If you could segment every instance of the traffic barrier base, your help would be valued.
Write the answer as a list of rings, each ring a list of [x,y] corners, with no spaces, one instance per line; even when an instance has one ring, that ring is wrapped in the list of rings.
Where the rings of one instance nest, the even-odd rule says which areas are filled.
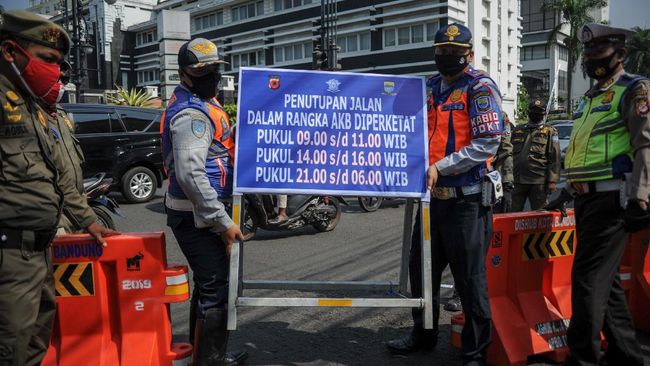
[[[650,251],[648,250],[650,241],[650,229],[631,234],[619,272],[622,286],[626,290],[628,304],[634,325],[638,329],[646,332],[650,332],[650,298]]]
[[[562,218],[558,212],[531,212],[494,215],[493,235],[487,257],[487,278],[493,325],[493,340],[488,350],[488,362],[492,365],[525,365],[529,356],[541,355],[556,362],[563,360],[567,354],[566,331],[571,314],[571,270],[575,245],[575,223],[573,212],[569,211],[568,217]],[[460,347],[460,335],[464,321],[463,315],[452,316],[452,344]]]
[[[190,365],[192,348],[188,343],[172,343],[172,334],[169,304],[173,302],[183,302],[189,298],[188,270],[186,266],[167,266],[164,233],[140,233],[106,238],[108,246],[104,248],[87,235],[70,235],[57,238],[53,244],[52,253],[57,304],[57,310],[51,343],[42,366],[74,366],[83,365],[106,366],[175,366]]]

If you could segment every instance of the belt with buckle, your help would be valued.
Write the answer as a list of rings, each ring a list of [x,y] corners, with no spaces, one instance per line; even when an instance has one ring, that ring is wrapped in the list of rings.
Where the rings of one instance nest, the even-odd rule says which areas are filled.
[[[9,249],[24,249],[34,251],[43,251],[49,247],[56,234],[56,230],[46,230],[38,231],[9,228],[0,228],[0,248]]]
[[[593,193],[600,193],[605,192],[620,191],[624,183],[624,181],[620,179],[611,179],[609,180],[596,181],[584,182],[572,182],[571,186],[576,193],[580,195],[584,194]]]
[[[457,187],[433,187],[431,190],[431,197],[441,200],[446,200],[454,198],[460,198],[471,195],[478,194],[481,192],[481,184],[474,184],[476,185]]]

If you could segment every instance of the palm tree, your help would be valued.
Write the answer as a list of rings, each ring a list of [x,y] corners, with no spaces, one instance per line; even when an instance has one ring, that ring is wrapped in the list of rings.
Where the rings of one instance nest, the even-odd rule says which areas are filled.
[[[108,101],[113,104],[122,105],[144,107],[152,107],[155,103],[156,97],[150,95],[147,91],[143,90],[137,90],[133,88],[129,91],[122,87],[116,84],[117,96],[108,96]]]
[[[626,70],[632,73],[639,74],[645,76],[650,76],[650,29],[642,29],[639,27],[634,27],[635,34],[628,42],[628,56],[626,62]]]
[[[564,27],[568,27],[568,36],[564,39],[564,43],[568,50],[568,65],[567,76],[569,101],[567,104],[568,114],[572,113],[573,104],[571,100],[572,86],[572,78],[577,62],[580,58],[582,50],[581,43],[579,39],[579,33],[582,27],[587,23],[594,22],[594,19],[588,13],[596,9],[601,8],[607,5],[607,0],[545,0],[541,10],[551,10],[562,15],[560,21],[552,31],[549,38],[549,44],[555,44],[558,40],[558,34],[562,31]]]

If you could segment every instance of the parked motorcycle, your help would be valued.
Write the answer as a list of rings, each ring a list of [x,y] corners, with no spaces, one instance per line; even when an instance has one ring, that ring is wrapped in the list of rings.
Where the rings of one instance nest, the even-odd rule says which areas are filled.
[[[116,230],[116,226],[110,213],[122,217],[122,216],[117,209],[119,206],[116,201],[106,195],[110,190],[112,182],[112,178],[105,178],[106,173],[100,173],[90,178],[84,179],[83,184],[86,197],[89,205],[95,213],[97,217],[97,222],[107,228]]]
[[[341,214],[340,203],[348,205],[342,197],[309,195],[289,195],[287,202],[288,219],[275,223],[269,223],[269,220],[277,216],[276,208],[276,196],[264,194],[244,194],[245,209],[243,233],[246,240],[250,240],[255,234],[258,228],[262,228],[266,230],[293,230],[310,225],[322,232],[334,230],[340,220]]]

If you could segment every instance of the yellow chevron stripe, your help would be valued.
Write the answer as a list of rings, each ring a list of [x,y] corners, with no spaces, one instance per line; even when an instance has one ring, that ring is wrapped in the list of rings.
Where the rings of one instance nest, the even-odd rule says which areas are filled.
[[[80,263],[76,265],[76,268],[68,280],[73,287],[79,292],[79,296],[87,296],[91,295],[89,291],[85,288],[83,284],[79,281],[83,273],[89,265],[93,265],[89,262],[85,263]]]
[[[70,264],[65,263],[61,264],[55,265],[54,275],[55,283],[55,289],[57,293],[61,296],[71,296],[71,295],[63,285],[61,281],[61,278],[69,265]]]

